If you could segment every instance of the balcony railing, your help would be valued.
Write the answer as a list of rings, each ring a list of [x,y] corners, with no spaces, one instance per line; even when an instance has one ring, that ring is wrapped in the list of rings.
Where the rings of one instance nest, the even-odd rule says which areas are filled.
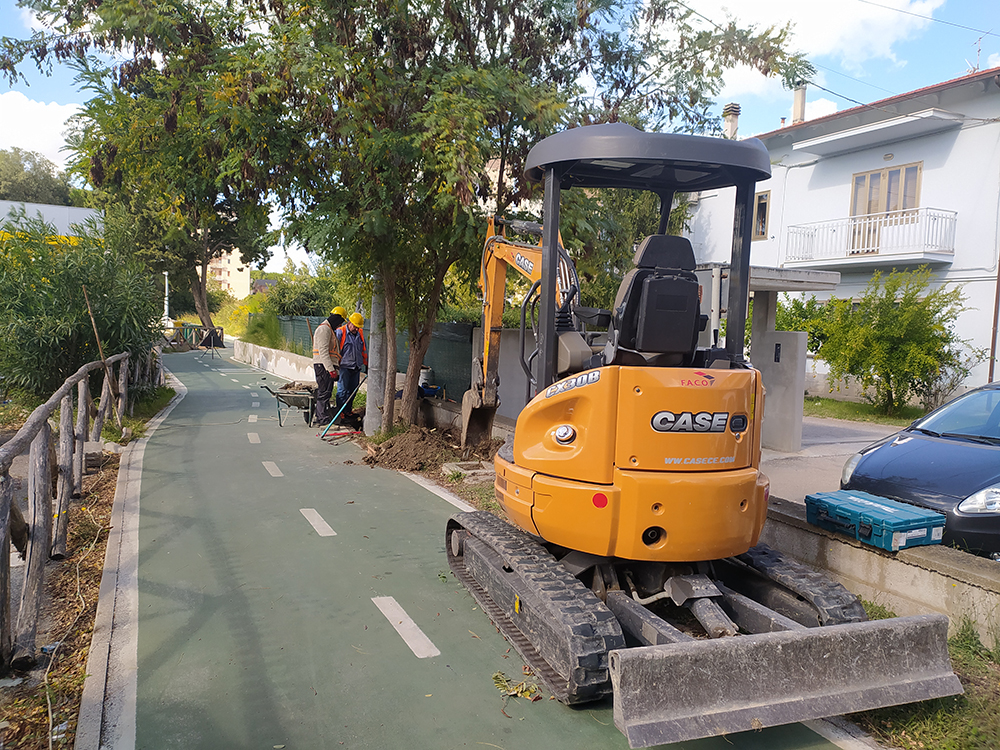
[[[954,253],[957,212],[930,208],[920,208],[865,215],[799,225],[789,227],[785,264],[826,266],[881,265],[892,263],[949,262]]]

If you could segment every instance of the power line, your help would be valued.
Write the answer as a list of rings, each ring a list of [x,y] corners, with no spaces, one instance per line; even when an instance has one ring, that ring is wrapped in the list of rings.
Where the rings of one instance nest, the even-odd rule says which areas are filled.
[[[823,65],[813,62],[813,65],[826,71],[843,77],[860,84],[869,86],[894,96],[899,92],[893,91],[863,80],[855,78],[849,75]]]
[[[928,16],[896,8],[867,0],[856,0],[859,2],[884,9],[935,22],[966,30],[972,31],[987,36],[1000,37],[1000,34],[996,34],[991,31],[986,31]]]

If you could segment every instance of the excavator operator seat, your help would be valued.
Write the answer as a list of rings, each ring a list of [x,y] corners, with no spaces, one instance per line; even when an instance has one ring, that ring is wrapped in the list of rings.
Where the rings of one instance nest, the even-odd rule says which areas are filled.
[[[614,305],[612,324],[617,333],[616,364],[636,364],[645,363],[660,366],[685,366],[692,362],[702,324],[699,306],[699,284],[696,276],[694,252],[688,239],[670,235],[650,235],[641,242],[634,256],[635,268],[628,272],[621,282]]]

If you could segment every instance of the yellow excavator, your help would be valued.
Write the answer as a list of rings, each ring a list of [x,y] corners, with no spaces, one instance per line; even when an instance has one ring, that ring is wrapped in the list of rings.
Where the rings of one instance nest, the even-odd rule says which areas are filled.
[[[843,586],[757,542],[766,518],[769,482],[759,468],[764,397],[761,375],[744,358],[752,203],[755,183],[771,176],[768,155],[761,142],[642,132],[622,123],[573,128],[544,139],[529,152],[525,176],[544,185],[543,225],[495,219],[483,254],[484,346],[473,388],[463,397],[463,439],[470,443],[489,434],[498,402],[498,367],[506,266],[511,266],[534,282],[521,307],[521,359],[533,396],[518,416],[514,436],[497,453],[495,491],[510,523],[485,512],[458,513],[447,522],[446,549],[451,569],[556,698],[569,705],[613,697],[613,719],[633,748],[731,733],[962,693],[947,654],[947,617],[926,615],[868,622],[859,600]],[[573,261],[559,241],[560,191],[573,189],[618,188],[654,191],[661,204],[658,231],[641,242],[610,311],[581,307]],[[709,190],[735,196],[725,347],[697,345],[708,318],[701,313],[694,252],[688,239],[665,234],[674,194]]]

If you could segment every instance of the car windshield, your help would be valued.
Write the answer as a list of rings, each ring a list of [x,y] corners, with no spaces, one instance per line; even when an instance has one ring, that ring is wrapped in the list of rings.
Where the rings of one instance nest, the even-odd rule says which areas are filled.
[[[987,389],[968,393],[914,424],[914,428],[924,432],[953,437],[984,438],[990,441],[1000,441],[1000,390]]]

